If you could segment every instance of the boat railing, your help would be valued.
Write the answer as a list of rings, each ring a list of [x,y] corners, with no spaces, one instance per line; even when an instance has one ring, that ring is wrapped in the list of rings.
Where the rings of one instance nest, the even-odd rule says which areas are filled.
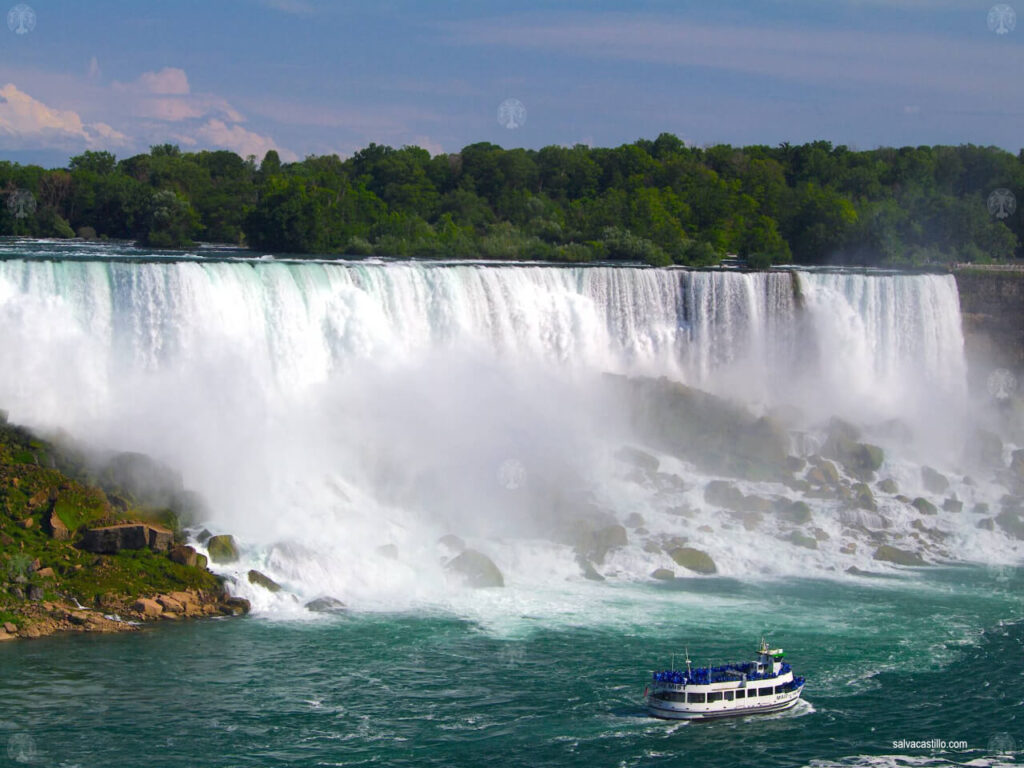
[[[769,671],[763,672],[756,672],[756,664],[751,663],[695,668],[688,671],[678,670],[654,671],[653,676],[653,681],[681,685],[691,684],[702,685],[721,682],[735,682],[737,678],[745,676],[746,680],[750,681],[774,679],[791,672],[791,666],[787,663],[782,664],[778,673]]]

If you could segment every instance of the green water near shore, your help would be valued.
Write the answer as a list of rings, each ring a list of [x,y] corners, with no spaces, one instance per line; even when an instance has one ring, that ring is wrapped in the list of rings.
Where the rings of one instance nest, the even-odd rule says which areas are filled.
[[[499,765],[702,765],[706,766],[897,765],[906,757],[927,765],[1012,763],[1014,757],[996,754],[1011,739],[1024,746],[1024,630],[1019,573],[959,567],[930,571],[924,579],[874,582],[793,581],[755,585],[722,579],[694,580],[664,587],[599,585],[579,615],[552,620],[536,605],[519,615],[472,620],[444,613],[362,614],[309,622],[249,618],[152,627],[137,635],[54,638],[0,646],[0,731],[12,763],[71,766]],[[699,662],[745,659],[763,631],[784,647],[795,670],[809,678],[804,703],[789,713],[700,724],[678,724],[649,719],[641,703],[650,669],[665,666],[686,646]],[[897,749],[897,740],[947,742],[946,749]]]

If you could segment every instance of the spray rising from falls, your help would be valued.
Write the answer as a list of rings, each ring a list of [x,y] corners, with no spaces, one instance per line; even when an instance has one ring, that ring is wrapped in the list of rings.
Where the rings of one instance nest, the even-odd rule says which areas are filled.
[[[364,604],[429,599],[449,589],[451,573],[438,564],[463,546],[451,538],[439,550],[438,537],[453,533],[490,556],[510,581],[557,583],[583,574],[644,578],[657,567],[688,573],[677,552],[683,545],[709,554],[719,573],[828,571],[871,562],[867,542],[881,530],[895,539],[912,533],[913,509],[891,498],[852,508],[842,493],[858,478],[844,474],[831,494],[811,487],[801,474],[814,468],[796,456],[790,477],[732,476],[732,492],[761,502],[709,503],[709,474],[629,419],[636,405],[606,374],[669,379],[686,386],[675,392],[685,400],[695,388],[736,400],[806,439],[791,452],[813,454],[826,438],[819,426],[836,414],[867,428],[875,443],[890,439],[897,418],[902,449],[909,452],[916,433],[941,462],[943,445],[956,445],[965,398],[965,370],[957,293],[951,277],[702,272],[634,268],[185,261],[170,263],[25,259],[0,262],[0,401],[15,421],[55,429],[110,449],[143,451],[176,467],[210,505],[210,528],[232,532],[243,543],[247,566],[260,567],[304,598],[330,593]],[[966,556],[986,544],[965,525],[938,515],[946,556]],[[887,459],[877,472],[898,478],[909,496],[919,484],[912,455]],[[772,511],[805,496],[813,511],[798,522]],[[767,534],[789,557],[758,545]],[[946,416],[940,430],[929,416],[938,406]],[[977,486],[958,490],[969,498],[982,493]]]

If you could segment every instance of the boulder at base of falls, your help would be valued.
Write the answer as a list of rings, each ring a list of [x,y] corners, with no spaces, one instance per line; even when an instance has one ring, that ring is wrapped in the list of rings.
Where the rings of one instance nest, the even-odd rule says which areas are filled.
[[[320,613],[336,614],[343,613],[347,611],[346,605],[341,601],[331,596],[323,596],[307,602],[304,607],[311,612]]]
[[[568,544],[574,548],[578,556],[601,565],[610,550],[628,545],[628,533],[623,525],[611,521],[615,518],[603,515],[596,515],[589,518],[580,518],[571,521],[558,533],[558,540]]]
[[[446,564],[446,570],[459,576],[468,587],[479,588],[504,587],[504,580],[500,571],[489,557],[478,551],[471,549],[467,549]]]
[[[605,581],[605,578],[599,573],[591,562],[582,556],[577,556],[577,562],[585,579],[593,581]]]
[[[937,494],[943,494],[948,490],[949,486],[948,479],[942,474],[930,467],[926,466],[922,466],[921,471],[922,480],[925,487],[930,493]]]
[[[694,464],[704,472],[754,480],[778,480],[791,476],[788,459],[789,436],[784,427],[773,419],[755,416],[741,405],[667,379],[633,378],[606,373],[605,380],[629,409],[633,422],[652,445]]]
[[[237,597],[228,597],[223,601],[219,607],[222,614],[238,616],[248,614],[251,610],[251,605],[249,601],[243,598]]]
[[[798,525],[803,525],[811,521],[812,517],[812,511],[809,505],[803,501],[799,501],[780,500],[776,507],[778,517],[791,523]]]
[[[936,515],[938,510],[936,506],[926,499],[922,497],[916,497],[911,503],[912,506],[918,510],[921,514],[928,515]]]
[[[275,593],[281,591],[281,586],[264,574],[254,569],[248,571],[247,578],[250,583],[261,587]]]
[[[877,511],[877,507],[874,496],[869,487],[866,483],[861,482],[852,486],[851,491],[853,495],[853,502],[857,507],[871,511]]]
[[[675,579],[675,574],[672,570],[664,568],[658,568],[650,574],[652,579],[666,581],[671,581]]]
[[[658,458],[640,449],[630,446],[623,446],[614,453],[615,458],[622,462],[630,465],[645,472],[654,473],[659,470],[660,462]]]
[[[833,419],[829,424],[828,437],[822,451],[824,455],[839,462],[850,475],[862,480],[871,480],[884,461],[884,450],[875,445],[858,442],[859,432],[855,427],[838,419]]]
[[[209,555],[211,561],[218,564],[226,564],[237,562],[239,558],[239,552],[235,541],[232,535],[219,535],[210,537],[207,543],[207,548]]]
[[[797,546],[808,549],[818,549],[818,543],[817,539],[800,531],[793,531],[788,538],[788,541]]]
[[[878,490],[886,494],[895,495],[900,491],[897,482],[892,478],[886,478],[877,483]]]
[[[689,547],[679,547],[672,550],[669,554],[676,563],[682,567],[700,574],[709,575],[717,572],[717,568],[712,558],[706,553],[700,550]]]
[[[902,549],[889,545],[880,545],[875,552],[873,558],[878,561],[887,562],[899,565],[908,566],[923,566],[927,564],[917,553]]]
[[[721,480],[711,480],[705,488],[704,499],[707,503],[737,512],[757,512],[762,513],[770,511],[774,505],[771,500],[754,495],[745,495],[730,482]]]

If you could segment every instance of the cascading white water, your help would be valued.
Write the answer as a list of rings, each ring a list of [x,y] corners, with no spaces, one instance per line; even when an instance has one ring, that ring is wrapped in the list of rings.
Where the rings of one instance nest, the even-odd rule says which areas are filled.
[[[327,591],[351,599],[432,594],[445,588],[433,541],[446,531],[493,543],[492,554],[511,576],[578,576],[571,557],[552,565],[532,542],[549,511],[512,497],[498,474],[511,461],[538,482],[592,491],[623,516],[642,507],[654,522],[663,511],[606,473],[610,416],[616,409],[598,386],[602,372],[668,377],[765,407],[794,403],[812,420],[838,413],[868,423],[921,416],[920,403],[963,400],[965,375],[956,288],[951,277],[800,273],[798,292],[791,273],[750,274],[633,268],[212,261],[149,262],[16,259],[0,262],[0,400],[15,422],[62,430],[106,448],[147,452],[177,467],[214,509],[211,525],[237,534],[256,563],[306,597]],[[653,565],[638,547],[619,558],[621,572],[646,575]],[[751,550],[725,571],[739,575],[777,559]],[[399,562],[375,554],[381,544],[398,544]],[[826,568],[834,552],[823,548],[815,561]]]

